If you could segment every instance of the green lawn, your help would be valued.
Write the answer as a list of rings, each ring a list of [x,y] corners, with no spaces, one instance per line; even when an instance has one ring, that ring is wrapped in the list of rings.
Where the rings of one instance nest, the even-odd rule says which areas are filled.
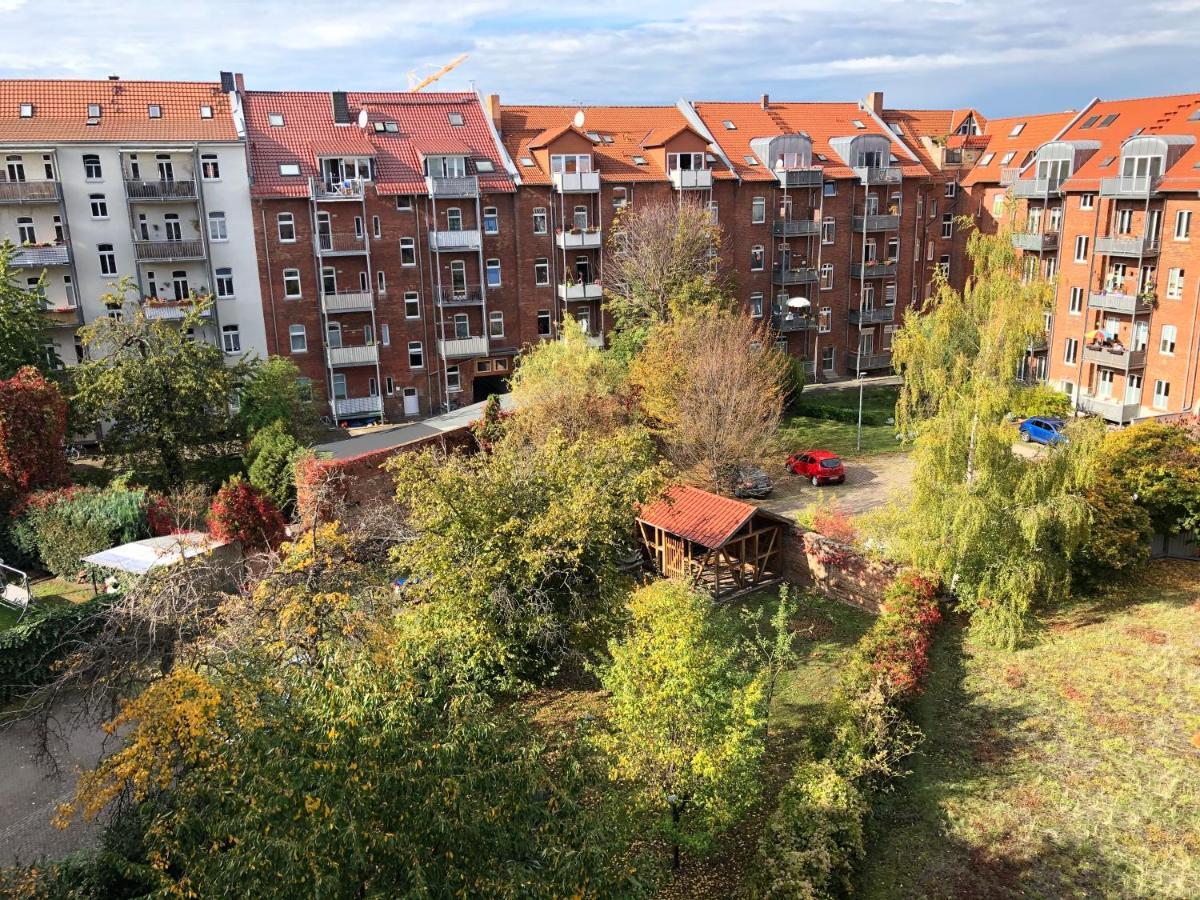
[[[946,626],[936,643],[930,688],[913,710],[927,740],[911,762],[912,774],[884,797],[871,823],[868,856],[858,893],[868,898],[1200,897],[1200,568],[1185,562],[1159,562],[1135,585],[1062,612],[1024,648],[1010,653],[974,645],[957,626]]]
[[[779,429],[789,451],[817,447],[850,457],[885,452],[903,451],[892,425],[863,425],[861,449],[856,448],[857,423],[800,415],[787,416]],[[856,412],[858,407],[858,387],[848,383],[845,387],[801,394],[800,404],[831,406]],[[868,386],[863,389],[863,409],[866,416],[893,417],[898,390],[898,386]]]
[[[81,603],[92,598],[93,594],[91,583],[79,584],[55,578],[47,578],[32,584],[34,600],[29,612],[38,607],[56,606],[71,603]],[[6,605],[0,605],[0,631],[7,629],[17,622],[21,611]]]

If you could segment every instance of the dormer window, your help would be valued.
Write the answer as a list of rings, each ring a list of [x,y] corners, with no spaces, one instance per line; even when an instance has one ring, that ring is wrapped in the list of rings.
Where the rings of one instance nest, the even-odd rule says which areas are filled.
[[[213,108],[209,105],[201,105],[199,109],[201,119],[213,119]]]
[[[19,113],[21,118],[31,118],[34,114],[34,106],[30,103],[24,103],[20,105]]]
[[[464,126],[465,122],[462,114],[458,112],[448,112],[448,121],[451,126],[459,127]]]
[[[426,158],[424,162],[426,174],[433,177],[459,178],[467,176],[466,165],[466,158],[462,156],[431,156]]]
[[[550,158],[551,173],[587,173],[592,171],[592,154],[552,154]]]
[[[87,115],[89,119],[99,118],[102,113],[101,104],[87,104]]]
[[[685,171],[694,170],[701,170],[706,168],[705,153],[667,153],[667,165],[668,171],[681,170]]]
[[[157,119],[162,117],[162,110],[161,105],[155,104],[150,104],[148,107],[148,117],[152,119]]]
[[[270,127],[283,127],[285,123],[283,114],[279,113],[268,113],[268,122]]]

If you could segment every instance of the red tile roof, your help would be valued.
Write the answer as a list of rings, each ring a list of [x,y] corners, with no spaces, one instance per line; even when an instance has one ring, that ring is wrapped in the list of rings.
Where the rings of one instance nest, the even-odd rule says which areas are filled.
[[[733,536],[757,510],[755,506],[740,500],[722,497],[688,485],[676,485],[666,489],[661,497],[643,507],[638,518],[643,522],[712,549],[721,546]]]
[[[1074,110],[1053,113],[992,119],[987,122],[984,135],[988,138],[986,151],[962,181],[964,187],[980,183],[999,184],[1002,170],[1022,165],[1044,143],[1053,139],[1077,114]],[[1010,133],[1020,123],[1024,126],[1015,137]],[[1003,162],[1009,153],[1013,154],[1009,162]]]
[[[906,177],[927,175],[928,171],[922,163],[912,159],[893,133],[878,124],[874,118],[856,102],[810,103],[771,102],[766,110],[755,102],[695,102],[693,107],[728,157],[739,177],[751,181],[775,180],[775,175],[760,164],[750,165],[745,158],[754,156],[750,143],[751,139],[806,132],[813,142],[813,166],[823,166],[831,178],[851,177],[853,173],[832,148],[830,139],[865,134],[882,134],[892,140],[899,166]],[[733,131],[724,126],[726,119],[736,126]],[[862,130],[854,124],[855,119],[865,126]]]
[[[308,177],[318,174],[317,156],[374,156],[376,163],[375,190],[384,195],[425,192],[421,153],[459,154],[492,161],[494,172],[479,174],[481,190],[492,192],[515,191],[479,100],[474,93],[348,92],[347,99],[351,124],[334,124],[331,93],[250,91],[246,93],[246,113],[254,196],[308,196]],[[279,165],[286,162],[300,163],[301,177],[279,175]],[[395,122],[396,132],[375,132],[374,122]],[[361,109],[369,115],[367,129],[359,129],[356,123]],[[284,126],[270,126],[269,115],[282,114]],[[449,113],[461,114],[463,126],[450,125]]]
[[[690,126],[676,106],[588,106],[583,108],[585,118],[581,133],[593,132],[601,135],[601,141],[593,141],[593,154],[600,177],[616,181],[666,181],[667,173],[646,151]],[[550,173],[542,170],[531,150],[568,131],[579,108],[572,106],[505,106],[501,107],[501,135],[506,148],[513,159],[523,182],[534,184],[550,184]],[[718,163],[713,166],[715,178],[732,178],[726,167]],[[520,163],[522,157],[534,160],[534,166],[528,167]],[[644,158],[647,162],[643,165],[633,162],[635,155]]]
[[[105,80],[0,80],[0,141],[10,144],[26,142],[105,142],[112,141],[143,142],[202,141],[221,142],[238,140],[229,96],[221,91],[220,83]],[[100,104],[101,112],[96,125],[87,125],[89,104]],[[20,115],[21,104],[33,104],[33,115],[24,119]],[[162,108],[159,119],[148,116],[151,104]],[[200,106],[212,107],[212,118],[201,118]]]

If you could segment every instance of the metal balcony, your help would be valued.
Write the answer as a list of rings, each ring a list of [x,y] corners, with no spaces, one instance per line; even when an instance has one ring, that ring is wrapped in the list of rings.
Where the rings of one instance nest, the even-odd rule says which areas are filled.
[[[1108,198],[1123,199],[1142,199],[1157,193],[1162,176],[1124,176],[1105,178],[1101,179],[1100,190],[1100,196]]]
[[[560,231],[556,233],[556,244],[561,249],[600,249],[603,243],[601,230],[597,227],[581,230]]]
[[[1101,254],[1119,256],[1144,257],[1157,255],[1159,251],[1159,241],[1145,237],[1101,237],[1096,239],[1096,251]]]
[[[1113,399],[1080,394],[1077,400],[1077,407],[1082,411],[1119,424],[1127,424],[1137,417],[1140,411],[1140,403],[1123,403]]]
[[[1153,307],[1153,303],[1145,299],[1141,299],[1136,295],[1113,291],[1089,292],[1088,303],[1088,308],[1111,312],[1138,315],[1149,314]]]
[[[1142,349],[1119,352],[1108,348],[1085,346],[1083,353],[1084,362],[1126,372],[1131,370],[1145,368],[1146,350]]]
[[[708,189],[712,187],[713,174],[711,169],[692,169],[688,170],[677,169],[669,171],[669,178],[675,190],[702,189]]]
[[[780,237],[811,236],[819,235],[821,228],[820,223],[810,219],[798,219],[794,220],[778,219],[773,222],[773,236]]]
[[[433,287],[435,302],[443,306],[464,306],[479,305],[483,303],[483,295],[479,286],[462,288],[444,287]]]
[[[368,311],[374,308],[374,298],[372,292],[359,292],[323,293],[321,298],[323,310],[327,313],[342,313]]]
[[[23,246],[16,248],[11,259],[11,263],[14,267],[29,268],[41,268],[53,266],[65,266],[70,264],[71,256],[70,246],[64,243],[47,246]]]
[[[134,241],[135,257],[138,261],[167,261],[200,260],[205,258],[204,244],[202,240],[149,240],[149,241]]]
[[[479,196],[479,181],[478,176],[444,177],[426,176],[426,183],[429,196],[435,198],[473,198]]]
[[[899,229],[900,218],[899,214],[872,214],[868,215],[853,215],[853,229],[858,232],[867,231],[884,231],[895,230]]]
[[[446,358],[460,358],[487,355],[488,351],[488,338],[484,336],[469,336],[471,337],[439,340],[440,353]]]
[[[1020,171],[1020,167],[1004,167],[1000,169],[999,184],[1006,187],[1012,185],[1015,180],[1019,177]]]
[[[429,232],[429,249],[434,252],[462,252],[479,250],[481,246],[481,232],[477,229],[465,229],[461,230],[441,230]]]
[[[771,328],[780,333],[787,333],[817,330],[817,316],[813,315],[806,316],[794,313],[774,313],[771,317]]]
[[[64,304],[54,305],[47,303],[43,308],[43,313],[50,327],[76,327],[82,324],[81,308],[77,305],[68,305]]]
[[[1059,233],[1051,231],[1041,233],[1017,232],[1012,233],[1012,244],[1015,249],[1031,252],[1045,252],[1057,250]]]
[[[807,168],[805,169],[794,169],[776,170],[776,174],[782,187],[789,188],[812,187],[822,187],[824,179],[824,170],[819,168]]]
[[[819,274],[816,269],[808,268],[799,268],[789,269],[775,268],[772,274],[772,282],[776,285],[803,285],[816,283],[819,279]]]
[[[151,298],[143,302],[142,307],[145,317],[149,320],[180,321],[192,313],[196,304],[195,300],[170,300]],[[210,318],[212,314],[212,307],[208,306],[200,314],[200,318]],[[196,300],[208,300],[212,298],[204,297]]]
[[[335,418],[348,418],[367,415],[382,415],[382,399],[376,395],[375,397],[342,398],[333,400],[331,406]]]
[[[364,180],[357,178],[336,180],[316,177],[309,179],[310,195],[316,201],[360,200],[364,197],[365,185]]]
[[[600,283],[590,282],[569,284],[559,283],[558,288],[559,299],[565,301],[583,301],[600,299],[602,295],[602,289]]]
[[[363,254],[367,252],[368,247],[365,236],[352,233],[318,233],[315,239],[316,253],[320,256],[329,256]]]
[[[892,352],[888,350],[869,354],[864,354],[857,351],[851,351],[848,358],[848,366],[850,371],[854,372],[887,367],[890,368],[892,363]]]
[[[1014,197],[1023,198],[1034,198],[1045,197],[1059,192],[1061,185],[1061,178],[1041,177],[1043,178],[1019,179],[1014,180],[1011,187]]]
[[[887,184],[899,184],[902,180],[902,173],[898,167],[888,166],[884,167],[860,166],[852,169],[862,184],[878,185]]]
[[[851,324],[860,325],[872,325],[893,322],[895,317],[895,307],[884,306],[880,307],[860,310],[852,307],[849,311],[849,320]]]
[[[58,202],[61,198],[61,189],[58,181],[0,181],[0,203],[19,203]]]
[[[327,347],[327,352],[330,365],[334,367],[369,365],[378,364],[379,354],[377,345],[371,345],[332,347]]]
[[[574,173],[556,172],[552,174],[554,189],[561,193],[594,193],[600,191],[600,177],[598,172],[578,172]]]
[[[855,278],[868,279],[890,277],[895,277],[898,266],[894,263],[880,263],[876,262],[867,264],[857,263],[851,263],[851,275]]]
[[[192,201],[197,199],[197,186],[195,180],[138,180],[126,179],[125,184],[127,198],[132,201]]]

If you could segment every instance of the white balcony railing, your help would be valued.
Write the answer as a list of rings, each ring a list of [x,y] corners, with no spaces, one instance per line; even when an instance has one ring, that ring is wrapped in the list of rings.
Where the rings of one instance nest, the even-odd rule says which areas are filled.
[[[556,191],[563,193],[593,193],[600,191],[600,177],[598,172],[577,172],[573,173],[557,172],[552,175],[553,184]]]
[[[601,247],[603,242],[600,228],[591,228],[582,230],[562,231],[557,232],[556,237],[557,246],[561,249],[597,249]]]
[[[488,339],[484,336],[471,336],[463,338],[446,339],[439,341],[441,353],[445,358],[459,358],[486,355],[488,351]]]
[[[330,313],[365,311],[370,311],[374,307],[373,294],[369,292],[354,292],[322,294],[322,305],[325,312]]]
[[[70,247],[66,244],[55,244],[47,246],[21,246],[15,250],[11,259],[11,264],[16,267],[29,268],[40,268],[48,266],[64,266],[70,264]]]
[[[1088,308],[1127,314],[1142,314],[1149,313],[1152,308],[1152,304],[1149,300],[1140,298],[1136,295],[1113,291],[1089,292]]]
[[[441,230],[429,232],[429,245],[431,251],[440,252],[478,250],[481,246],[481,235],[478,229],[465,229],[463,230]]]
[[[1144,237],[1099,237],[1096,241],[1096,249],[1099,254],[1135,257],[1139,256],[1149,256],[1157,254],[1159,249],[1159,242],[1155,239]]]
[[[558,295],[560,300],[567,301],[580,301],[598,299],[602,297],[602,289],[600,284],[595,282],[566,284],[562,283],[558,284]]]
[[[1101,417],[1107,420],[1121,424],[1128,423],[1138,416],[1140,409],[1140,403],[1123,403],[1111,398],[1105,398],[1082,394],[1078,398],[1078,408],[1084,412]]]
[[[426,181],[429,196],[437,198],[466,198],[479,196],[479,180],[477,176],[443,177],[427,176]]]
[[[711,189],[713,177],[711,169],[693,169],[689,170],[675,169],[669,172],[670,181],[676,190],[695,189]]]
[[[883,167],[873,166],[859,166],[852,169],[862,184],[899,184],[902,180],[902,172],[898,167],[890,166]]]
[[[344,366],[371,365],[377,364],[379,356],[377,345],[332,347],[327,348],[328,358],[331,366],[338,367]]]

